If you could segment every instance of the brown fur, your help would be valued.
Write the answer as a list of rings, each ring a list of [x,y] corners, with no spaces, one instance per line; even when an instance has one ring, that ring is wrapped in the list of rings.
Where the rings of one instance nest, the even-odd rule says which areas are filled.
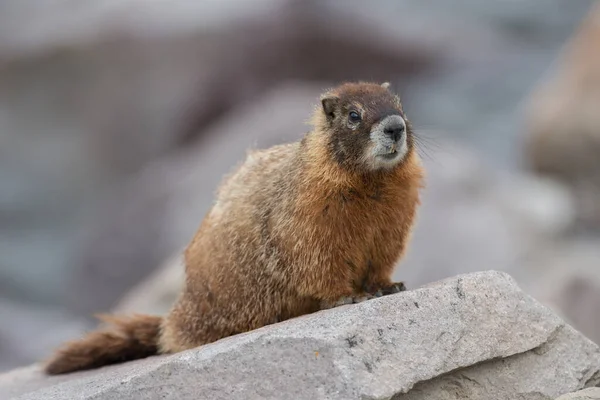
[[[48,374],[60,374],[78,370],[90,369],[102,366],[146,357],[157,354],[157,343],[162,317],[139,315],[128,317],[115,317],[102,314],[99,318],[113,327],[92,332],[81,340],[67,343],[57,351],[52,360],[46,364],[45,369]]]
[[[325,95],[313,118],[314,129],[300,141],[250,153],[244,163],[222,183],[215,202],[185,252],[186,280],[183,291],[168,316],[162,321],[159,335],[156,329],[160,318],[116,320],[116,330],[95,332],[59,351],[46,367],[48,373],[61,373],[146,356],[157,346],[158,353],[174,353],[331,306],[343,298],[370,298],[378,291],[393,291],[394,284],[390,279],[395,265],[405,252],[415,217],[423,175],[420,161],[413,147],[412,132],[407,120],[408,151],[403,161],[393,168],[371,170],[361,159],[371,126],[390,112],[404,116],[398,99],[386,86],[363,83],[344,84]],[[350,127],[346,116],[349,109],[360,109],[364,120],[357,126]]]

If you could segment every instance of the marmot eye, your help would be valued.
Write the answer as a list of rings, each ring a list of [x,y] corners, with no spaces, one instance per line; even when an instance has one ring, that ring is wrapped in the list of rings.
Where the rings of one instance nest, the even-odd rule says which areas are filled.
[[[357,123],[357,122],[361,121],[361,117],[359,113],[355,111],[351,111],[349,114],[349,121],[353,123]]]

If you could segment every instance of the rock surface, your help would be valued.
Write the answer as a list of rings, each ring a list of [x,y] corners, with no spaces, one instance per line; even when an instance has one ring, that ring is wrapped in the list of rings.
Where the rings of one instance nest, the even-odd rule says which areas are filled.
[[[561,396],[555,400],[596,400],[600,399],[600,388],[589,388],[573,393]]]
[[[51,399],[157,399],[167,397],[173,399],[268,399],[283,398],[306,399],[497,399],[546,400],[600,383],[600,348],[568,326],[547,308],[520,290],[512,278],[503,273],[491,271],[459,276],[403,293],[305,316],[225,339],[199,348],[169,356],[154,357],[98,370],[48,378],[42,376],[35,366],[0,375],[0,397],[8,400]]]

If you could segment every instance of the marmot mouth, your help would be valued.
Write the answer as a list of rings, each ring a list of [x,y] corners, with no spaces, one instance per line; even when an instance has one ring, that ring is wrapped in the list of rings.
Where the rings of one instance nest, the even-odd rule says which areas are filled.
[[[386,159],[393,159],[397,157],[398,156],[398,152],[397,150],[393,150],[392,152],[384,154],[381,154],[378,156]]]

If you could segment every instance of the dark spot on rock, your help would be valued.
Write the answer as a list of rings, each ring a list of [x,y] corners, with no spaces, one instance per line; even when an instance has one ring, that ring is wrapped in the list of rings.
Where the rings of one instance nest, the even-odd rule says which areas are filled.
[[[600,382],[600,371],[596,371],[591,377],[584,382],[584,387],[597,386],[599,386]]]
[[[465,296],[464,292],[462,288],[462,278],[459,278],[457,281],[457,285],[455,289],[457,295],[461,300],[465,298]]]
[[[413,325],[416,324],[416,320],[414,319],[409,319],[409,325]]]
[[[356,334],[346,338],[346,342],[347,342],[349,347],[352,348],[358,345],[358,342]]]
[[[377,331],[379,336],[383,336],[384,331],[382,330],[384,329],[378,328]]]
[[[416,308],[420,308],[419,304],[417,303],[419,302],[414,302],[414,304]]]
[[[373,372],[373,368],[370,362],[366,361],[363,361],[364,364],[368,372],[371,373]]]

